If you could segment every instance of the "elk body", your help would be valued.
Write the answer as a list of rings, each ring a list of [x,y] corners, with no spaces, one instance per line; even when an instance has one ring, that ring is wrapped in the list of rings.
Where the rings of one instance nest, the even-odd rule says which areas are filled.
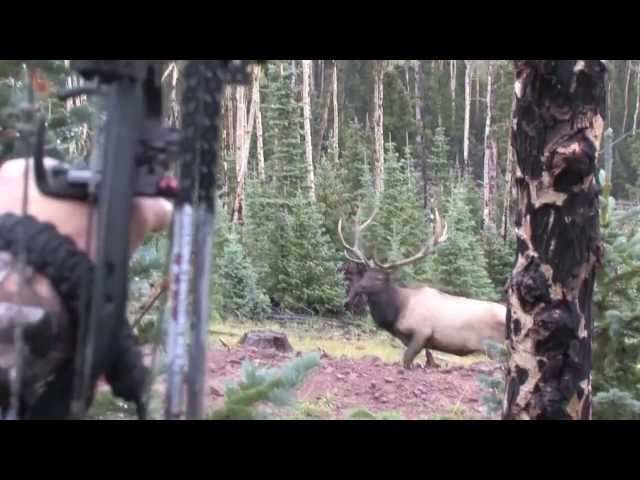
[[[429,349],[462,356],[484,350],[487,340],[502,344],[505,340],[506,308],[500,304],[450,295],[426,286],[409,288],[397,286],[391,278],[391,273],[400,267],[420,260],[431,254],[433,248],[447,237],[446,223],[444,229],[436,211],[434,242],[427,244],[419,253],[408,259],[386,264],[365,257],[358,246],[358,234],[372,221],[375,212],[362,226],[355,225],[354,246],[350,246],[345,242],[341,229],[341,220],[338,225],[338,233],[346,249],[345,254],[349,260],[368,266],[363,275],[353,275],[347,279],[350,285],[348,302],[361,293],[366,296],[371,314],[376,324],[403,342],[406,348],[403,358],[403,366],[408,369],[418,354],[424,349],[428,366],[436,366]],[[350,256],[347,251],[356,256]]]

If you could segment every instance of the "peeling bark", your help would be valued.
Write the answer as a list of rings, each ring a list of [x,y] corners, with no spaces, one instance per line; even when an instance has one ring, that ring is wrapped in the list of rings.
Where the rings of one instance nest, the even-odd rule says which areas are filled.
[[[601,262],[603,253],[599,230],[598,189],[596,178],[596,153],[600,147],[604,122],[606,69],[602,61],[582,60],[553,61],[549,60],[516,61],[516,105],[511,133],[517,162],[516,181],[518,194],[517,231],[517,260],[509,285],[506,337],[509,356],[506,374],[503,419],[591,419],[591,376],[592,300],[596,268]]]

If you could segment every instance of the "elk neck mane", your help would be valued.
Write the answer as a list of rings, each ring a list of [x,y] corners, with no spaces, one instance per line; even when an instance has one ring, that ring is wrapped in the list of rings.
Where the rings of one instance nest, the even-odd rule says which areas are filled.
[[[366,295],[371,315],[377,325],[388,332],[393,333],[401,311],[406,302],[401,288],[391,284],[384,290],[375,294],[368,294]]]

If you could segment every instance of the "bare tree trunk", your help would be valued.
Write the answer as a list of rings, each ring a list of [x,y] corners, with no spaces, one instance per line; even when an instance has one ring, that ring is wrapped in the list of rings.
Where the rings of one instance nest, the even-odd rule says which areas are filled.
[[[474,74],[475,82],[475,105],[473,119],[474,119],[474,123],[477,127],[478,119],[480,115],[480,77],[479,72],[476,68]]]
[[[457,60],[450,60],[450,84],[452,112],[451,122],[452,128],[456,129],[455,128],[456,110],[456,94],[457,64]]]
[[[315,92],[315,84],[314,73],[315,71],[313,66],[313,62],[314,61],[310,60],[309,69],[309,95],[311,99],[314,96]]]
[[[179,73],[178,60],[173,60],[175,61],[169,62],[163,74],[163,89],[166,93],[164,97],[167,99],[166,105],[166,109],[164,113],[166,124],[170,126],[170,127],[179,128],[180,124],[180,105],[178,97],[178,79]]]
[[[405,93],[406,97],[410,104],[411,95],[410,80],[410,61],[405,61],[404,65],[405,75]]]
[[[628,112],[628,105],[629,89],[631,73],[631,68],[632,60],[627,60],[626,80],[625,84],[624,101],[624,106],[623,119],[621,131],[623,135],[626,133],[626,124]]]
[[[374,190],[377,194],[383,191],[384,171],[384,149],[383,126],[383,85],[385,69],[385,60],[372,60],[373,74],[373,106],[372,110],[373,116],[373,131],[374,135],[373,156],[373,184]]]
[[[244,162],[244,152],[245,148],[244,144],[246,135],[247,122],[246,113],[246,87],[242,85],[235,86],[235,109],[236,113],[235,117],[236,121],[235,126],[235,159],[236,181],[235,197],[232,210],[232,221],[235,223],[242,223],[242,209],[244,202],[244,176],[246,169]]]
[[[614,125],[613,120],[613,115],[614,111],[613,106],[613,98],[612,94],[613,92],[613,88],[612,75],[610,74],[608,75],[607,90],[607,105],[606,107],[607,113],[606,117],[608,125],[612,126]]]
[[[508,230],[508,226],[510,222],[511,214],[511,200],[513,196],[514,161],[513,160],[514,152],[513,139],[510,126],[508,133],[507,161],[506,168],[506,184],[504,198],[504,204],[501,234],[504,241],[506,242]],[[515,95],[513,97],[510,118],[513,118],[516,105],[516,99]]]
[[[261,106],[261,101],[259,83],[259,77],[258,80],[258,87],[255,91],[256,113],[256,139],[257,159],[258,177],[261,181],[265,181],[265,167],[264,158],[263,135],[262,125]]]
[[[424,79],[424,74],[420,60],[414,60],[414,98],[415,110],[416,132],[416,161],[421,177],[421,181],[423,189],[423,206],[427,215],[428,208],[433,206],[433,193],[432,179],[428,167],[425,153],[423,136],[424,126],[422,115]]]
[[[496,231],[496,209],[497,207],[496,202],[497,182],[498,162],[499,160],[497,142],[493,132],[490,136],[490,151],[489,174],[489,196],[490,200],[489,205],[489,211],[490,223],[485,224],[485,229],[488,225],[494,233]]]
[[[320,83],[319,90],[319,96],[322,98],[324,94],[325,82],[324,78],[325,72],[325,60],[319,60],[318,63],[318,71],[319,85]]]
[[[638,116],[640,108],[640,63],[638,63],[636,73],[636,106],[633,121],[633,134],[635,137],[636,131],[638,128]]]
[[[463,156],[462,175],[465,176],[470,174],[469,143],[470,127],[470,116],[471,94],[471,87],[473,64],[471,60],[465,60],[465,110],[464,123],[463,146]]]
[[[297,76],[296,60],[291,60],[291,73],[292,71],[291,80],[291,91],[295,91]]]
[[[490,62],[488,66],[486,101],[487,106],[486,111],[484,139],[484,159],[483,172],[484,176],[483,189],[484,196],[483,221],[483,228],[486,229],[491,225],[495,225],[495,189],[496,174],[495,141],[492,137],[491,131],[492,127],[491,123],[492,117],[492,84],[493,66]]]
[[[598,189],[596,178],[596,153],[600,148],[604,122],[606,68],[603,62],[590,60],[516,60],[516,104],[512,132],[517,164],[518,210],[516,225],[518,237],[517,261],[510,281],[506,331],[508,354],[503,411],[503,419],[591,419],[591,376],[592,300],[597,266],[601,264],[603,251],[599,230]],[[575,82],[579,74],[583,81]]]
[[[261,71],[260,65],[255,65],[252,72],[251,97],[248,118],[247,120],[246,101],[247,88],[243,86],[236,87],[236,107],[237,113],[236,136],[236,192],[232,215],[232,221],[242,224],[244,220],[243,214],[244,212],[245,188],[248,165],[248,160],[252,134],[259,102],[259,86]]]
[[[323,92],[321,96],[321,118],[313,152],[313,158],[317,161],[321,158],[322,145],[328,123],[329,109],[333,92],[328,86],[331,84],[331,77],[333,70],[325,67],[324,72],[328,77],[325,81],[323,78],[322,84],[327,84],[327,87],[322,89]]]
[[[338,99],[338,80],[337,61],[333,59],[332,66],[332,88],[333,110],[333,124],[332,147],[334,158],[334,162],[338,164],[339,158],[339,122]]]
[[[225,137],[225,146],[228,156],[230,156],[235,153],[235,109],[234,100],[235,88],[228,85],[225,89],[224,111],[225,113],[224,123]]]
[[[302,60],[302,89],[303,111],[304,130],[305,142],[305,163],[307,175],[306,181],[309,192],[310,198],[315,201],[315,186],[314,171],[312,155],[311,128],[310,88],[310,80],[311,70],[310,68],[311,60]]]

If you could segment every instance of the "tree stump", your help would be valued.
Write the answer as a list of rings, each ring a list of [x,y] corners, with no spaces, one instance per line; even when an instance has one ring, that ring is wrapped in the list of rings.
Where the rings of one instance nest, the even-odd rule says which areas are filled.
[[[240,340],[240,345],[262,349],[274,349],[281,352],[291,352],[293,349],[286,335],[279,332],[268,330],[260,330],[258,331],[251,331],[244,334]]]

